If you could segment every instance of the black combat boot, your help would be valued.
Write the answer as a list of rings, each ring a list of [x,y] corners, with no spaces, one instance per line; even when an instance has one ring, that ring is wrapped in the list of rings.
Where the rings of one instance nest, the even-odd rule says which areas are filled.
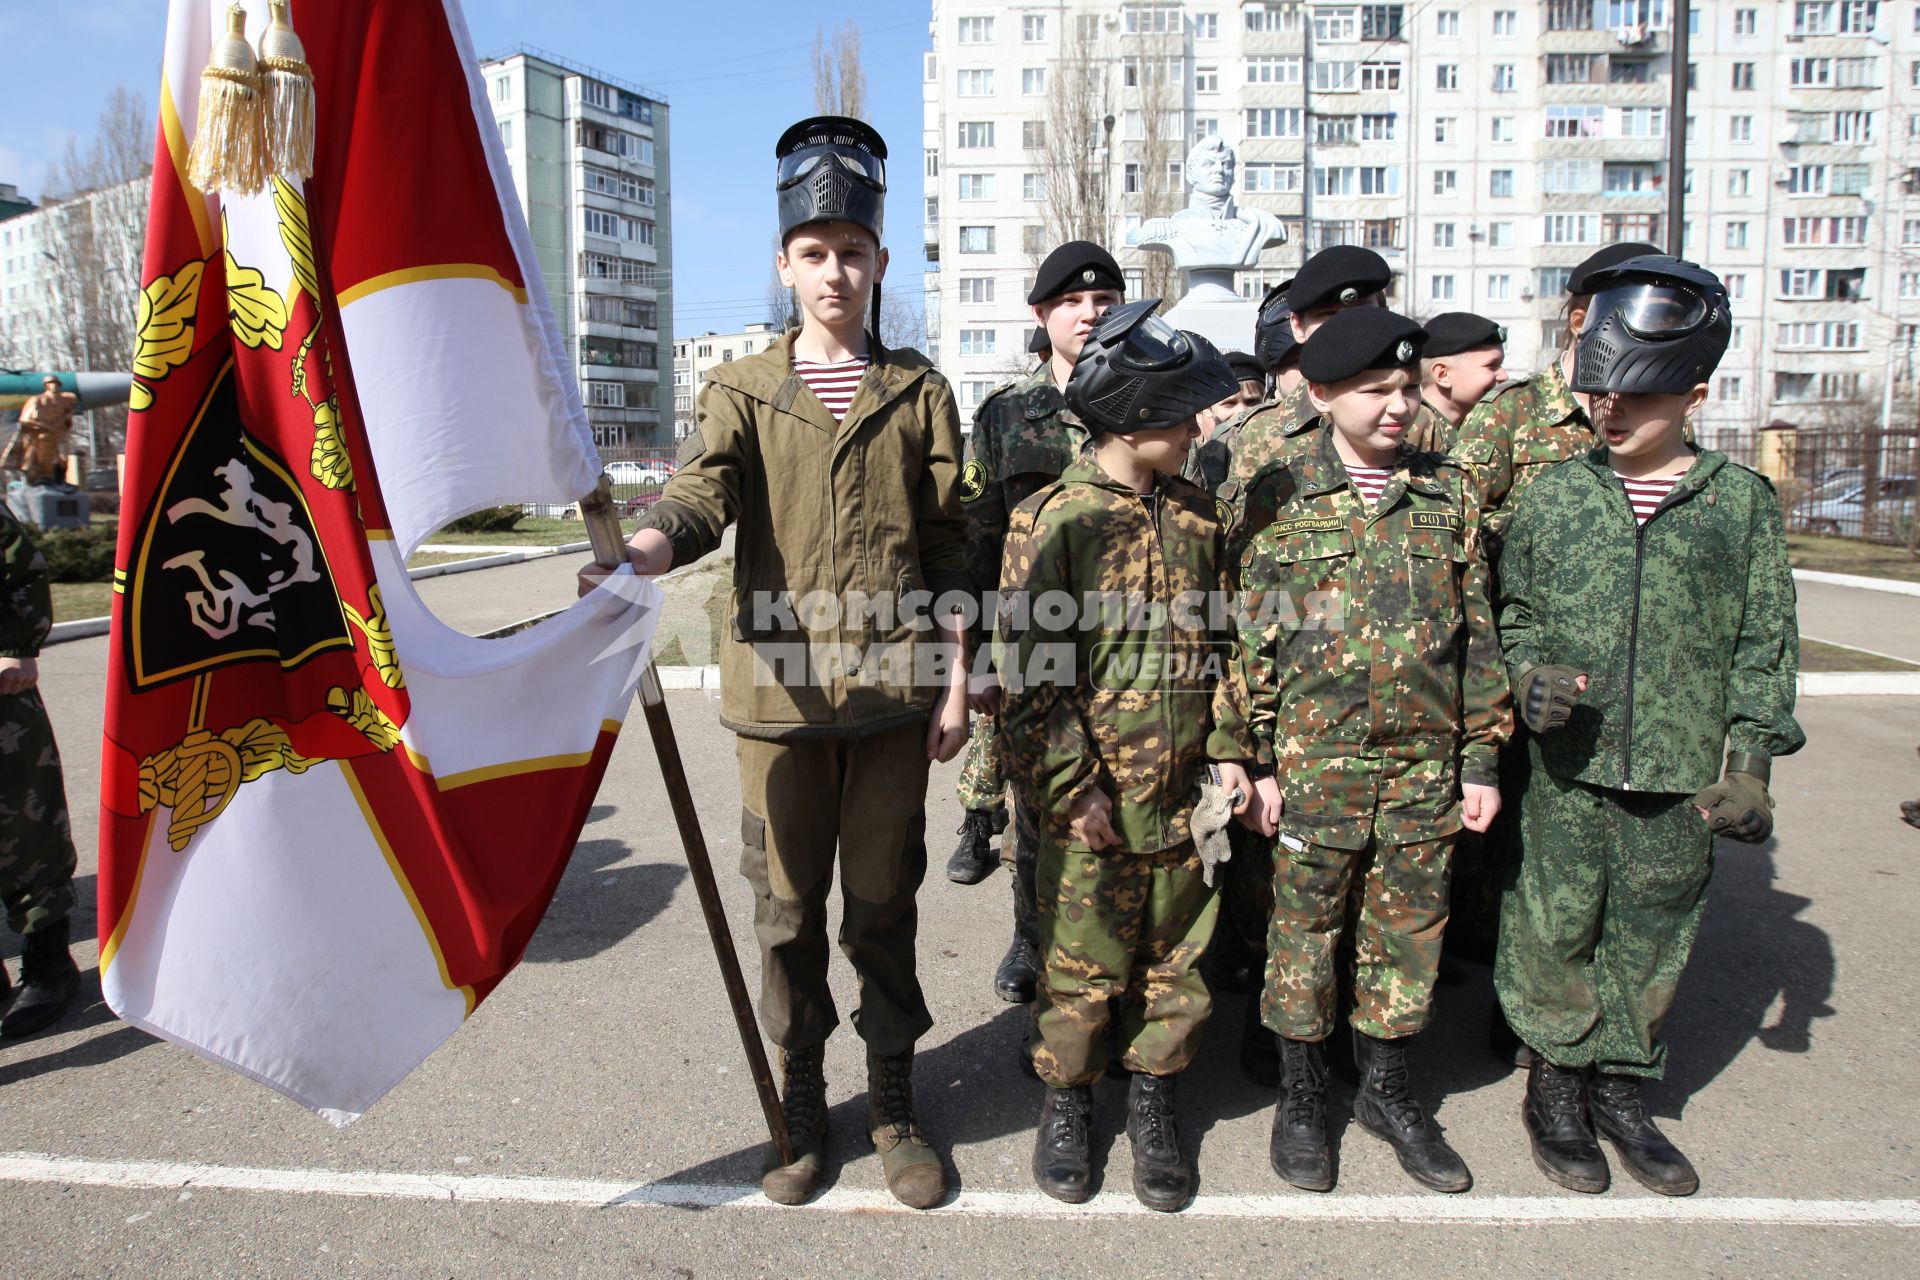
[[[1594,1129],[1611,1142],[1633,1178],[1650,1190],[1668,1196],[1692,1195],[1699,1187],[1698,1175],[1686,1157],[1660,1132],[1647,1115],[1639,1091],[1639,1080],[1629,1076],[1601,1073],[1596,1075],[1589,1092],[1588,1105]]]
[[[1092,1086],[1084,1084],[1065,1088],[1048,1087],[1041,1111],[1031,1168],[1037,1186],[1050,1197],[1069,1203],[1083,1203],[1092,1194],[1091,1140]]]
[[[1279,1038],[1263,1024],[1260,1017],[1258,995],[1252,995],[1246,1000],[1239,1056],[1239,1064],[1244,1075],[1255,1084],[1268,1088],[1278,1087],[1282,1079],[1281,1052]]]
[[[1196,1175],[1192,1163],[1183,1157],[1177,1131],[1176,1098],[1176,1076],[1155,1076],[1137,1072],[1131,1079],[1127,1133],[1133,1150],[1133,1187],[1137,1200],[1148,1209],[1163,1212],[1175,1212],[1192,1200]]]
[[[943,1165],[920,1129],[914,1109],[911,1077],[913,1050],[888,1056],[868,1048],[868,1123],[870,1137],[881,1159],[889,1191],[902,1203],[917,1209],[929,1209],[946,1197],[946,1185]]]
[[[812,1195],[822,1178],[824,1145],[827,1131],[827,1112],[823,1066],[824,1045],[779,1053],[783,1077],[782,1108],[795,1158],[793,1163],[781,1166],[777,1152],[769,1155],[762,1181],[763,1195],[778,1204],[801,1204]]]
[[[1334,1188],[1335,1178],[1326,1125],[1325,1108],[1328,1074],[1324,1044],[1274,1036],[1280,1063],[1282,1094],[1276,1106],[1269,1150],[1271,1164],[1276,1173],[1291,1184],[1302,1189],[1324,1192]]]
[[[1532,1052],[1522,1113],[1535,1164],[1550,1180],[1566,1188],[1587,1193],[1598,1193],[1607,1189],[1611,1175],[1588,1118],[1586,1068],[1560,1068],[1549,1063],[1538,1051]]]
[[[21,985],[18,995],[0,1023],[0,1037],[13,1038],[33,1034],[53,1024],[65,1011],[79,986],[79,971],[69,952],[70,923],[64,920],[26,935],[23,941]]]
[[[1356,1030],[1353,1034],[1360,1084],[1354,1105],[1355,1120],[1369,1132],[1391,1144],[1402,1167],[1412,1178],[1435,1191],[1462,1192],[1471,1186],[1471,1176],[1463,1161],[1444,1139],[1442,1132],[1409,1090],[1406,1051],[1410,1037],[1387,1040],[1375,1039]]]
[[[1014,912],[1014,937],[994,976],[994,991],[1004,1001],[1017,1004],[1031,1003],[1035,997],[1039,965],[1036,943],[1036,928],[1032,858],[1027,858],[1024,865],[1016,864],[1011,880]]]
[[[994,811],[970,809],[964,811],[963,820],[957,830],[961,839],[947,866],[946,873],[949,880],[962,885],[978,884],[988,877],[999,861],[990,845],[994,831]]]

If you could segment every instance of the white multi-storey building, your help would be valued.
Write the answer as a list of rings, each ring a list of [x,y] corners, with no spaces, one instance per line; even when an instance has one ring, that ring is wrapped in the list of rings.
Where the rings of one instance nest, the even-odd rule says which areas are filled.
[[[682,438],[691,433],[696,401],[710,371],[717,365],[764,351],[782,335],[782,330],[771,323],[759,322],[747,324],[742,331],[723,334],[712,332],[676,339],[673,344],[673,383],[675,435]]]
[[[662,383],[662,349],[672,349],[670,305],[663,305],[671,278],[669,111],[663,95],[541,51],[524,47],[483,63],[489,95],[560,329],[577,369],[583,402],[599,446],[670,444],[673,422]]]
[[[1239,152],[1236,199],[1286,219],[1291,237],[1238,282],[1250,298],[1293,273],[1305,252],[1343,241],[1376,248],[1397,272],[1391,305],[1418,318],[1449,310],[1474,310],[1508,326],[1510,365],[1537,369],[1560,343],[1566,271],[1601,244],[1638,239],[1665,245],[1672,37],[1669,0],[1439,0],[1410,4],[935,0],[924,88],[929,334],[966,410],[1025,360],[1026,293],[1039,258],[1073,226],[1101,225],[1136,291],[1166,276],[1124,240],[1139,219],[1179,207],[1185,148],[1215,133]],[[1878,400],[1886,379],[1907,394],[1920,309],[1920,2],[1816,1],[1696,5],[1691,12],[1686,254],[1722,274],[1733,297],[1736,332],[1702,415],[1708,431],[1753,429],[1774,419],[1815,422],[1822,402]],[[1091,191],[1095,219],[1064,217],[1060,183]]]

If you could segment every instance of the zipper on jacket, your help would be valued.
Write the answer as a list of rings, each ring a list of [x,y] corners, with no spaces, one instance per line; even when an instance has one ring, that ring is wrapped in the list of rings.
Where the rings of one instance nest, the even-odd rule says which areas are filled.
[[[1677,480],[1674,487],[1649,516],[1645,524],[1636,522],[1633,585],[1633,605],[1630,623],[1626,699],[1623,720],[1623,790],[1633,791],[1631,772],[1633,748],[1633,725],[1634,693],[1636,685],[1637,641],[1641,609],[1641,594],[1646,530],[1662,513],[1684,502],[1692,496],[1693,490]],[[1631,500],[1627,508],[1632,519]]]

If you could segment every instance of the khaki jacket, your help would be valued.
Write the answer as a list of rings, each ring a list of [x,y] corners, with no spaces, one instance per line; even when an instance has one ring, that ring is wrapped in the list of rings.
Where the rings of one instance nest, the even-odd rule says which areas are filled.
[[[790,366],[791,330],[763,352],[714,368],[698,401],[696,429],[681,448],[677,472],[642,523],[668,536],[676,565],[688,564],[716,548],[727,525],[737,524],[733,591],[721,654],[722,722],[742,736],[771,739],[862,736],[924,721],[945,683],[927,672],[934,596],[970,589],[965,554],[967,522],[957,494],[963,442],[950,386],[917,350],[878,351],[842,421],[837,423]],[[779,606],[809,598],[833,603],[825,610]]]

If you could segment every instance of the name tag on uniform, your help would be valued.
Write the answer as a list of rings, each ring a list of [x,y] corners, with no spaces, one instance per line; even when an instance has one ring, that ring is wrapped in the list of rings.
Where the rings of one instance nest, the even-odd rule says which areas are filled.
[[[1320,517],[1318,518],[1304,518],[1275,523],[1270,527],[1274,536],[1284,536],[1295,533],[1306,532],[1323,532],[1344,531],[1347,527],[1347,521],[1340,517]]]
[[[1450,512],[1417,510],[1409,513],[1409,526],[1413,528],[1425,528],[1444,529],[1458,534],[1462,529],[1462,519],[1457,515]]]

